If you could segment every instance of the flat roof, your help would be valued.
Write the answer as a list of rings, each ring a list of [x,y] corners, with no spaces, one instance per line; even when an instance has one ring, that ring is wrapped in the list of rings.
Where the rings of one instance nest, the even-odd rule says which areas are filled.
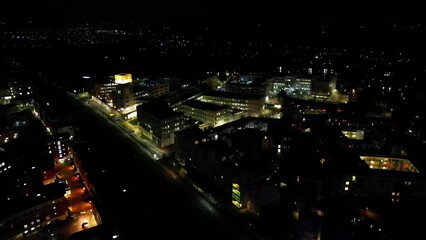
[[[233,92],[215,91],[207,91],[209,92],[204,92],[203,95],[208,96],[220,97],[227,98],[244,99],[248,100],[249,99],[260,99],[266,97],[262,95],[251,94],[237,93]]]
[[[164,101],[151,101],[137,106],[138,111],[143,111],[152,115],[159,119],[167,119],[180,115],[182,115],[182,113],[176,112],[170,109]]]
[[[204,131],[197,127],[188,127],[190,128],[186,128],[176,133],[176,135],[188,137],[190,137],[194,139],[202,137],[206,137],[206,133],[205,135]]]
[[[182,104],[193,108],[205,110],[214,111],[218,111],[223,109],[230,108],[227,106],[223,106],[211,103],[201,101],[193,99],[192,99],[182,103]]]
[[[410,159],[387,156],[375,155],[361,155],[360,157],[371,169],[390,170],[397,171],[410,172],[419,173],[419,170],[408,160]]]

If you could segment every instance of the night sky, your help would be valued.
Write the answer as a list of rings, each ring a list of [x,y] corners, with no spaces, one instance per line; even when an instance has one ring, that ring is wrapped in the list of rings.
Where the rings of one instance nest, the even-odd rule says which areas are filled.
[[[77,1],[29,1],[16,0],[0,2],[0,19],[11,21],[38,21],[51,22],[86,21],[110,21],[115,22],[132,21],[138,23],[203,22],[210,23],[226,23],[233,22],[242,23],[246,22],[275,23],[285,23],[314,22],[327,20],[336,21],[357,21],[361,22],[394,20],[424,22],[425,18],[418,0],[416,4],[401,0],[381,1],[353,0],[336,2],[307,0],[293,1],[248,1],[243,4],[234,2],[200,1],[196,3],[189,3],[181,1],[172,1],[168,2],[162,1],[138,1],[126,0],[114,1],[110,0],[104,1],[97,0]]]

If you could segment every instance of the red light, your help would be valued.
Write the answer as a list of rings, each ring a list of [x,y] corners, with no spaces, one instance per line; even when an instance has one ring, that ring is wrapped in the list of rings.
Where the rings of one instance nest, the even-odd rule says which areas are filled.
[[[322,109],[323,114],[325,111],[326,113],[326,109]]]

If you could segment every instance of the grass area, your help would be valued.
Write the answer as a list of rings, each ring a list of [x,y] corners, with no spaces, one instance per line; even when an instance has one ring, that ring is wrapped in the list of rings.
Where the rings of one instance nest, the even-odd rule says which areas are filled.
[[[138,125],[138,120],[139,119],[135,118],[128,121],[128,122],[133,125],[136,126]]]

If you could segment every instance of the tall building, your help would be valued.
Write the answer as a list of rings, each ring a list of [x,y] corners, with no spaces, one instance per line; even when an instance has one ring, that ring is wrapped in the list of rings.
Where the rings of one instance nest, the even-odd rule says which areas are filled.
[[[116,90],[117,83],[115,82],[113,78],[107,78],[102,81],[95,82],[94,87],[94,96],[99,99],[105,102],[106,103],[110,103],[112,100],[112,92]]]
[[[73,154],[71,145],[72,143],[72,139],[71,139],[69,134],[67,133],[59,133],[61,134],[50,135],[48,141],[48,148],[49,154],[51,154],[54,161],[58,161],[63,160],[67,158],[72,158],[72,154]]]
[[[125,111],[134,108],[135,102],[134,96],[133,93],[133,85],[131,84],[118,84],[116,87],[115,91],[112,92],[112,99],[113,107],[120,111]]]
[[[132,79],[132,75],[128,73],[121,73],[114,75],[114,78],[110,77],[106,78],[101,81],[95,82],[95,97],[101,100],[105,103],[119,110],[127,108],[132,105],[134,105],[134,101]]]

